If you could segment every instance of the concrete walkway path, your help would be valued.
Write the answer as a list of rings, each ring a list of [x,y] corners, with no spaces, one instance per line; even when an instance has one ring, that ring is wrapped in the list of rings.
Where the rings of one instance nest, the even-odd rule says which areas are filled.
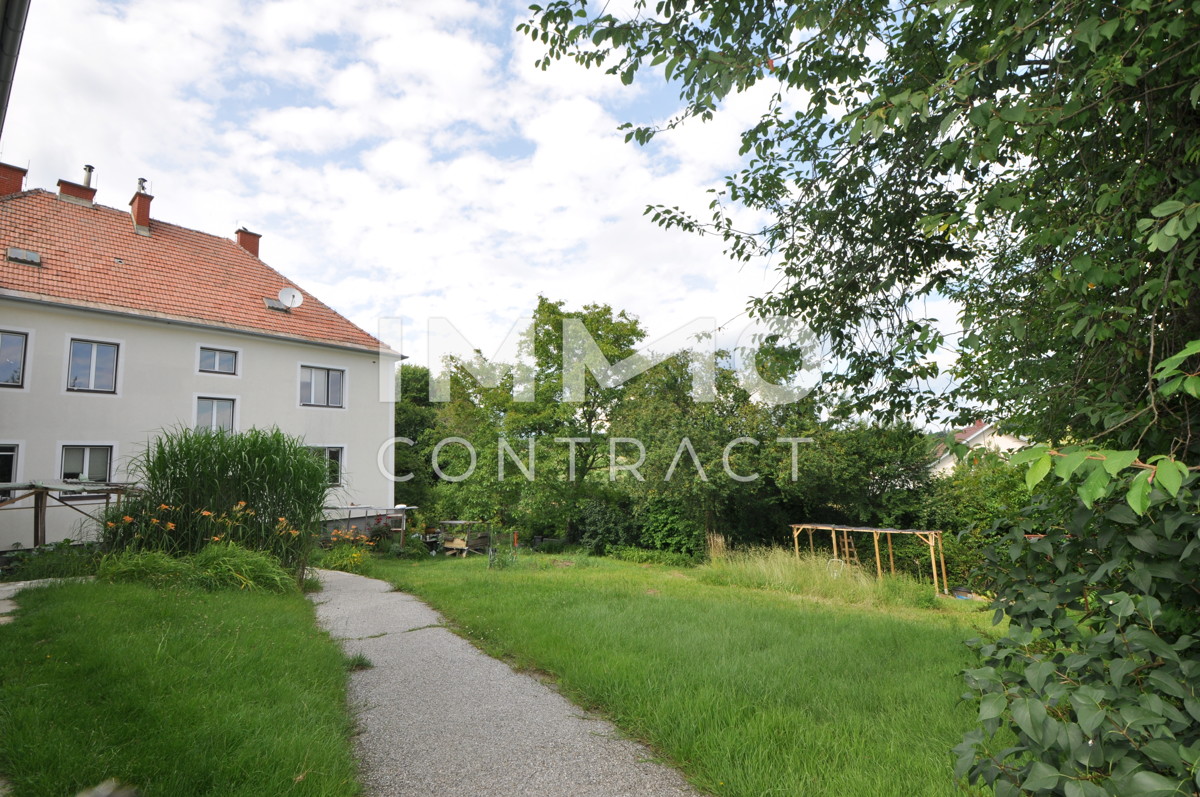
[[[590,716],[545,685],[484,654],[440,625],[443,619],[416,598],[395,591],[385,582],[334,571],[318,571],[324,590],[312,595],[320,621],[351,656],[362,652],[374,666],[351,674],[350,697],[361,727],[357,741],[361,778],[369,797],[690,797],[696,794],[676,771],[651,761],[648,749],[622,738],[610,723]]]

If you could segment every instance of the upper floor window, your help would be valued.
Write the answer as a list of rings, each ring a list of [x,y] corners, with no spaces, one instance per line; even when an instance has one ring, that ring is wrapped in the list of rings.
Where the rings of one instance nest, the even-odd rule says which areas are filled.
[[[0,483],[12,483],[16,481],[17,465],[17,446],[9,444],[0,445]],[[0,490],[0,500],[6,500],[12,497],[10,490]]]
[[[344,371],[340,370],[316,367],[301,366],[301,404],[312,406],[343,407],[343,393]]]
[[[237,351],[200,347],[199,370],[208,373],[237,374]]]
[[[27,338],[26,334],[6,331],[0,331],[0,387],[22,387],[24,383],[24,366]]]
[[[110,472],[112,453],[112,446],[63,446],[62,475],[63,480],[74,480],[100,482],[109,482]]]
[[[73,339],[70,348],[70,357],[67,389],[75,391],[116,392],[116,380],[118,346],[115,344]]]
[[[234,407],[235,403],[233,399],[211,398],[202,397],[197,399],[197,429],[214,431],[221,430],[229,432],[234,431]]]

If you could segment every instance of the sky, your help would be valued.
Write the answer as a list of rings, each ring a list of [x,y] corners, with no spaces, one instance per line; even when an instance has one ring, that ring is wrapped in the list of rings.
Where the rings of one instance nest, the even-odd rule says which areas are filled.
[[[140,177],[148,178],[153,218],[229,238],[241,226],[262,234],[260,257],[287,277],[419,364],[428,365],[427,318],[446,318],[486,354],[543,295],[572,307],[601,302],[639,317],[652,341],[700,317],[715,318],[728,334],[744,327],[747,300],[770,290],[777,278],[768,263],[737,264],[723,256],[720,241],[658,228],[642,213],[647,204],[677,205],[705,216],[711,189],[738,166],[738,133],[759,117],[763,94],[734,97],[712,122],[689,124],[643,148],[625,142],[620,123],[665,120],[680,106],[675,91],[658,82],[623,86],[617,78],[567,62],[539,71],[537,46],[514,30],[526,16],[527,0],[127,0],[40,0],[31,7],[0,147],[0,160],[29,169],[26,186],[55,190],[59,178],[82,182],[84,164],[93,164],[98,203],[125,209]]]

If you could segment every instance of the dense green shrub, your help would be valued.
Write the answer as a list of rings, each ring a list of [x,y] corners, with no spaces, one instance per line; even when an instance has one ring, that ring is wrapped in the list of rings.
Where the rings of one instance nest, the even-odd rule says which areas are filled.
[[[415,560],[428,558],[430,554],[429,548],[423,540],[421,534],[414,532],[402,537],[396,537],[391,546],[391,554],[398,558]]]
[[[184,429],[168,432],[151,442],[130,466],[130,474],[140,485],[141,491],[110,510],[105,517],[101,537],[111,550],[159,550],[173,554],[196,553],[212,542],[235,542],[244,547],[271,552],[289,569],[303,569],[321,518],[328,487],[327,466],[297,439],[276,430],[251,430],[240,433]]]
[[[660,564],[675,567],[692,567],[700,564],[700,560],[697,556],[668,551],[643,548],[631,546],[608,546],[606,555],[619,560],[645,564]]]
[[[67,539],[56,543],[27,550],[14,551],[6,556],[7,564],[0,581],[18,581],[48,578],[79,577],[95,574],[101,557],[99,546],[95,543],[76,544]]]
[[[234,543],[213,543],[194,555],[176,557],[159,550],[127,550],[105,556],[99,565],[98,579],[111,582],[137,582],[159,587],[179,586],[194,587],[212,591],[231,589],[284,593],[296,591],[296,581],[274,556],[266,552],[249,550]]]

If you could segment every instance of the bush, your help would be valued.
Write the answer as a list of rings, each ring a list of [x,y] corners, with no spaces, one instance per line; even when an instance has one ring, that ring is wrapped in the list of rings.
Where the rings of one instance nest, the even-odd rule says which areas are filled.
[[[107,512],[100,535],[111,550],[157,550],[176,555],[197,553],[213,542],[235,542],[246,548],[271,552],[289,569],[303,570],[321,519],[328,487],[327,466],[297,439],[276,431],[251,430],[240,433],[186,429],[165,433],[147,446],[130,466],[130,473],[143,490]]]
[[[129,550],[105,556],[99,565],[98,578],[111,582],[139,582],[158,587],[183,586],[215,591],[226,589],[285,593],[297,590],[296,581],[281,565],[278,559],[268,553],[248,550],[234,543],[208,545],[197,554],[177,558],[156,550]]]
[[[620,560],[642,564],[657,564],[675,567],[693,567],[701,563],[696,557],[690,555],[668,551],[648,549],[631,546],[608,546],[606,556]]]
[[[99,546],[95,543],[74,544],[67,539],[53,544],[28,550],[14,551],[7,555],[8,565],[0,581],[19,581],[49,578],[65,578],[95,575],[101,558]]]
[[[406,537],[393,543],[391,549],[392,555],[398,558],[415,560],[428,558],[430,554],[429,549],[419,533],[414,532]]]

